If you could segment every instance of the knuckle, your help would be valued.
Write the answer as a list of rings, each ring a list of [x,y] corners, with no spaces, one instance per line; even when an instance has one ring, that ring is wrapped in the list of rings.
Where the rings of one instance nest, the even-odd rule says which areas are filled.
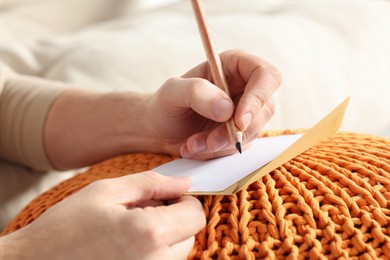
[[[173,77],[168,79],[167,79],[162,86],[158,89],[157,93],[163,96],[166,96],[165,93],[171,93],[169,92],[174,91],[174,86],[176,86],[180,80],[182,80],[183,79],[177,77]]]
[[[154,248],[155,248],[162,244],[165,241],[162,241],[162,233],[161,229],[162,229],[161,225],[157,225],[149,222],[148,225],[143,225],[143,227],[140,231],[139,235],[143,238],[150,243],[151,247]]]
[[[206,84],[205,80],[200,78],[194,78],[193,80],[192,78],[192,83],[190,89],[189,88],[190,95],[191,97],[196,96],[203,91],[204,91]]]
[[[260,111],[263,106],[267,103],[267,98],[265,94],[261,91],[258,91],[258,92],[254,97],[252,104],[252,108],[253,107],[255,111]]]
[[[247,130],[243,132],[243,141],[249,142],[260,135],[261,130],[266,123],[267,122],[272,118],[275,112],[276,108],[275,104],[271,98],[264,106],[263,106],[257,115],[255,121],[257,122],[247,128]]]
[[[156,172],[152,171],[148,171],[141,173],[152,182],[156,182],[160,181],[161,177],[161,175]]]
[[[176,77],[172,77],[168,79],[167,79],[163,85],[164,87],[168,87],[173,85],[177,83],[178,80],[179,82],[180,78]]]
[[[260,130],[261,132],[261,127],[259,126],[251,126],[250,128],[249,126],[247,130],[243,132],[243,142],[245,143],[249,143],[259,136]]]
[[[266,70],[266,73],[271,77],[272,81],[277,82],[275,83],[271,83],[270,87],[266,87],[262,86],[258,87],[256,92],[253,95],[252,103],[251,105],[254,109],[255,111],[259,111],[264,107],[269,104],[273,93],[274,92],[276,87],[278,87],[279,81],[281,80],[277,74],[274,78],[274,74],[270,70]],[[270,107],[270,108],[274,110],[274,106]]]
[[[267,102],[264,108],[265,112],[266,119],[269,120],[271,119],[275,112],[276,108],[275,103],[271,100],[268,102]]]
[[[123,233],[123,237],[130,239],[129,234],[133,237],[137,237],[141,239],[138,241],[131,241],[140,249],[145,249],[142,251],[152,252],[159,249],[165,241],[162,240],[161,235],[162,234],[161,229],[163,228],[156,218],[152,216],[144,210],[138,209],[140,208],[136,208],[131,210],[133,214],[131,218],[124,217],[120,227],[120,229]],[[146,245],[143,241],[149,241]]]
[[[271,65],[269,65],[267,70],[271,77],[274,82],[275,87],[279,87],[282,83],[282,76],[280,72],[275,66]]]
[[[165,104],[165,103],[170,101],[171,97],[171,95],[167,95],[167,93],[171,93],[174,91],[174,87],[177,83],[179,79],[177,78],[168,78],[164,83],[156,92],[153,96],[157,101],[160,104]]]

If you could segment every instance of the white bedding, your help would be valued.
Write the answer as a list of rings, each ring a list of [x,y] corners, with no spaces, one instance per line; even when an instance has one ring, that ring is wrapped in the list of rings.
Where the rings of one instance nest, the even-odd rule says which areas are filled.
[[[219,51],[235,48],[241,48],[261,56],[277,66],[283,74],[283,85],[274,97],[278,110],[266,129],[292,129],[309,127],[321,118],[348,95],[352,97],[342,130],[367,133],[390,137],[390,29],[390,1],[328,0],[308,0],[304,1],[286,0],[273,1],[259,0],[204,0],[217,47]],[[0,2],[0,59],[21,73],[79,84],[84,87],[102,90],[154,91],[169,77],[178,76],[205,59],[201,43],[191,9],[190,1],[171,1],[54,0],[16,1]],[[0,176],[0,228],[33,197],[74,173],[67,173],[60,175],[53,173],[43,176],[14,166],[2,164]],[[28,182],[22,179],[27,175]]]

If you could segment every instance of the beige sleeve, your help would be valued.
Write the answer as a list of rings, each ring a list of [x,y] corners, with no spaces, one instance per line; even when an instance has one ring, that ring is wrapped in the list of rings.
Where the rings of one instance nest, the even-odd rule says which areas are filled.
[[[53,168],[48,160],[45,152],[44,139],[43,137],[45,120],[49,109],[54,100],[66,89],[65,85],[60,83],[33,77],[21,75],[12,72],[0,64],[0,159],[9,161],[27,166],[35,169],[42,170]]]

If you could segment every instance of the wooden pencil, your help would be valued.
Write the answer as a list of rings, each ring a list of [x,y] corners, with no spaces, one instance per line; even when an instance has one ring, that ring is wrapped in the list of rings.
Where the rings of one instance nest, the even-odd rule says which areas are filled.
[[[198,27],[206,54],[207,58],[210,68],[213,81],[215,85],[223,90],[230,96],[229,86],[228,86],[226,78],[223,71],[222,64],[220,57],[216,50],[211,33],[210,29],[207,22],[205,10],[204,9],[201,0],[192,0],[193,9],[194,11]],[[237,149],[241,154],[242,150],[242,132],[237,129],[233,116],[226,123],[227,130],[230,138],[232,142],[234,142]]]

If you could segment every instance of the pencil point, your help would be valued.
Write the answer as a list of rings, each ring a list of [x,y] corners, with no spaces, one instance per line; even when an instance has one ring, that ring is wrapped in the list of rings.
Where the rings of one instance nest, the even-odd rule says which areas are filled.
[[[242,149],[241,142],[237,142],[236,145],[235,145],[240,154],[242,153]]]

